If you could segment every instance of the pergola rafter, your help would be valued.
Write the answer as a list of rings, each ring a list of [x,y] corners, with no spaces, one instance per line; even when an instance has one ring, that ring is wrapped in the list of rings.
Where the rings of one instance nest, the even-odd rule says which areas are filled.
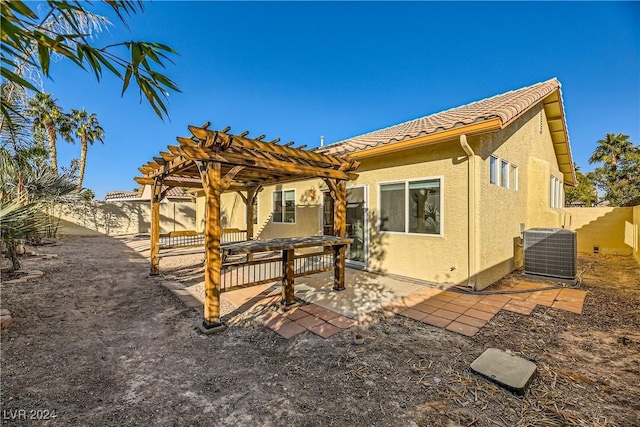
[[[251,139],[248,131],[232,135],[229,126],[219,131],[210,130],[208,123],[200,127],[189,125],[190,137],[177,137],[178,146],[170,145],[138,170],[143,174],[135,179],[138,183],[152,186],[151,253],[151,275],[159,274],[159,203],[163,197],[162,188],[183,187],[203,190],[205,197],[205,318],[203,324],[205,330],[214,329],[220,326],[219,302],[221,278],[221,254],[220,195],[227,191],[236,191],[241,195],[247,210],[247,239],[253,239],[253,202],[264,186],[274,184],[320,178],[327,182],[334,200],[334,240],[322,241],[322,245],[333,245],[334,255],[335,289],[344,289],[344,264],[346,213],[346,181],[358,177],[354,172],[359,167],[359,163],[346,157],[319,153],[314,150],[305,150],[306,145],[293,148],[293,142],[279,144],[279,137],[270,142],[264,142],[265,134]],[[293,278],[292,274],[293,248],[285,244],[287,248],[283,256],[286,266],[283,272],[283,304],[293,304]]]

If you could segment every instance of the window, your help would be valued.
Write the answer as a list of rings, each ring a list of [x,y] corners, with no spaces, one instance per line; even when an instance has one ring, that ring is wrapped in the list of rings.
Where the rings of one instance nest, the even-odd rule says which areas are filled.
[[[381,219],[380,230],[385,231],[404,232],[420,234],[441,235],[442,196],[441,189],[441,179],[436,178],[380,185],[380,215]]]
[[[518,191],[518,166],[514,165],[511,165],[511,177],[512,187],[514,191]]]
[[[440,234],[440,179],[432,180],[409,182],[409,233],[435,234]]]
[[[551,175],[550,184],[550,206],[553,208],[561,208],[562,206],[563,194],[562,181],[555,177]]]
[[[556,206],[558,208],[562,208],[563,204],[562,202],[563,200],[563,183],[558,178],[557,183],[557,188],[556,195],[557,199]]]
[[[495,156],[490,156],[490,183],[506,188],[513,188],[516,192],[518,189],[518,167],[509,163],[508,161],[499,158]]]
[[[405,183],[396,183],[394,184],[385,184],[380,186],[380,208],[381,218],[380,231],[390,231],[405,232]]]
[[[499,179],[498,158],[494,156],[490,156],[490,183],[498,185],[499,181]]]
[[[509,188],[509,163],[503,160],[501,162],[501,186],[507,188]]]
[[[275,191],[273,194],[273,210],[272,221],[280,223],[295,223],[295,190],[289,190],[285,191]]]

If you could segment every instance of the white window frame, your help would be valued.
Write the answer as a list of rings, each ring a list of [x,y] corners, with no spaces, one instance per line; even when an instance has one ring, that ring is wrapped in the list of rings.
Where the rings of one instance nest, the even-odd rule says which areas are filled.
[[[444,221],[445,217],[444,196],[444,176],[439,176],[419,177],[410,179],[378,182],[377,197],[377,210],[379,217],[376,229],[381,233],[404,235],[418,236],[436,238],[444,238]],[[440,230],[439,234],[433,234],[409,232],[410,219],[409,217],[410,211],[409,188],[409,183],[428,180],[439,180],[440,188]],[[381,195],[382,191],[381,186],[390,184],[404,184],[404,191],[405,201],[404,199],[405,214],[404,231],[390,231],[380,230],[382,214],[381,209]]]
[[[557,185],[558,187],[556,192],[557,200],[557,208],[560,209],[563,207],[563,182],[559,179],[557,179]]]
[[[490,170],[489,179],[489,183],[500,186],[500,159],[496,156],[492,155],[490,156],[489,165]]]
[[[276,193],[282,193],[282,201],[281,199],[282,207],[282,221],[275,221],[274,216],[274,212],[272,211],[272,215],[271,222],[275,224],[288,224],[295,225],[297,220],[297,206],[295,202],[296,200],[296,189],[284,189],[282,190],[274,190],[272,193],[271,202],[272,210],[275,203],[274,197]],[[285,193],[293,191],[294,197],[294,222],[288,222],[284,221],[285,217],[285,210],[286,202]]]
[[[550,204],[551,208],[559,209],[562,208],[563,203],[563,183],[560,179],[555,177],[556,176],[551,175],[550,184]]]
[[[519,187],[519,178],[518,176],[519,170],[517,165],[511,164],[511,168],[512,182],[512,187],[514,191],[518,191]]]
[[[510,181],[509,170],[510,172],[509,162],[505,161],[504,159],[500,159],[500,186],[508,189],[509,187],[509,179]]]

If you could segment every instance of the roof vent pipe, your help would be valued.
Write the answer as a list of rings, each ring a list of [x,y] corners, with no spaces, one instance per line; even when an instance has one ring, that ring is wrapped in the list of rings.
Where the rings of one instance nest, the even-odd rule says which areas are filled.
[[[320,138],[320,147],[323,147],[324,145],[324,135],[321,135]]]

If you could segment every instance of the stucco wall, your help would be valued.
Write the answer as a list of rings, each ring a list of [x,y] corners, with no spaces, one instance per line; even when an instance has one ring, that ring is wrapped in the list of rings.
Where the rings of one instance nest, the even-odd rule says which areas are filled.
[[[640,212],[636,213],[636,218],[634,218],[634,208],[637,212],[640,207],[586,207],[584,208],[565,208],[571,217],[567,228],[577,232],[578,246],[578,252],[584,252],[593,253],[595,245],[600,249],[598,253],[632,255],[635,237],[637,248],[637,231],[634,232],[634,224],[640,223]]]
[[[422,148],[363,160],[359,171],[359,178],[347,186],[365,185],[368,191],[369,203],[370,254],[369,267],[386,273],[443,283],[462,283],[468,276],[467,247],[467,166],[462,148],[456,141]],[[441,236],[377,231],[377,225],[380,217],[379,204],[379,183],[419,179],[441,178],[441,191],[443,195],[443,203],[441,215]]]
[[[544,110],[539,104],[506,129],[469,139],[470,144],[480,159],[476,177],[479,181],[479,218],[480,264],[476,287],[481,289],[500,279],[517,267],[517,257],[519,249],[520,225],[524,224],[525,229],[537,227],[561,227],[564,216],[562,209],[550,208],[550,186],[551,174],[562,179],[553,148]],[[490,183],[490,155],[495,156],[518,167],[518,187],[516,191],[511,175],[508,188]]]
[[[80,203],[60,211],[54,212],[55,217],[59,219],[58,234],[86,236],[101,234],[115,235],[122,234],[148,233],[150,228],[150,202],[146,201],[116,202],[96,202]],[[193,230],[195,226],[195,202],[181,202],[177,203],[163,201],[160,205],[160,233],[182,230]]]
[[[293,237],[310,236],[321,233],[320,217],[322,204],[322,194],[319,188],[322,184],[322,180],[311,180],[266,187],[258,194],[258,209],[257,222],[254,226],[254,236],[263,240],[279,237]],[[246,231],[246,206],[240,195],[235,192],[228,192],[221,195],[221,224],[223,228],[237,228]],[[273,223],[272,218],[273,191],[295,190],[296,206],[296,223]],[[205,197],[199,194],[196,203],[196,231],[204,231],[204,215]],[[314,199],[309,196],[316,190]]]

